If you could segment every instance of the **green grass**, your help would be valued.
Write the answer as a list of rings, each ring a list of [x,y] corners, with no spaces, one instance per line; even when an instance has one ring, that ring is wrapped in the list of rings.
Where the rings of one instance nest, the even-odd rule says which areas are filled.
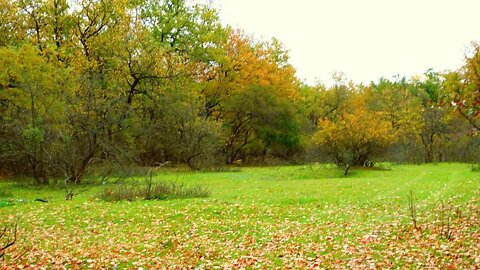
[[[99,267],[149,268],[161,265],[167,267],[191,267],[203,265],[207,268],[250,266],[302,267],[298,260],[306,261],[305,267],[315,259],[329,264],[338,259],[341,266],[346,266],[356,257],[345,250],[345,245],[353,245],[364,237],[392,224],[409,224],[407,196],[412,189],[416,199],[420,225],[432,219],[433,208],[442,202],[448,201],[460,206],[476,197],[479,186],[479,174],[465,164],[391,165],[388,170],[353,169],[347,177],[343,177],[343,172],[332,165],[313,165],[243,168],[237,172],[198,172],[166,170],[156,172],[154,180],[171,181],[189,186],[200,185],[211,190],[211,197],[155,201],[107,202],[97,199],[104,186],[93,186],[87,191],[75,197],[73,201],[64,201],[64,192],[59,188],[41,188],[4,182],[0,186],[9,190],[11,204],[0,208],[0,218],[6,223],[18,219],[20,239],[7,256],[7,261],[28,250],[16,263],[45,265],[49,268],[56,268],[56,264]],[[382,244],[374,244],[372,257],[382,257]],[[35,198],[48,198],[49,203],[34,202]],[[404,262],[400,260],[395,265],[402,266]]]

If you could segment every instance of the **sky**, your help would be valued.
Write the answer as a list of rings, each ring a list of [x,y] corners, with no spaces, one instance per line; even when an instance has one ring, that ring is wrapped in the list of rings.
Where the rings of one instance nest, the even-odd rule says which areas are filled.
[[[298,77],[310,84],[321,82],[331,86],[333,82],[332,76],[336,72],[343,72],[347,78],[355,82],[367,84],[382,77],[390,79],[397,75],[409,77],[422,74],[431,67],[436,71],[455,70],[462,66],[466,49],[472,41],[480,41],[480,0],[213,0],[213,6],[218,9],[222,22],[241,29],[259,39],[268,40],[274,37],[278,38],[290,52],[290,63],[296,68]]]

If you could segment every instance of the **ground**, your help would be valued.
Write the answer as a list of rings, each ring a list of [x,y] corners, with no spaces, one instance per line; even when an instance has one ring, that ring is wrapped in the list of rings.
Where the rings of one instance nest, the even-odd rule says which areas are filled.
[[[174,181],[188,185],[197,184],[211,188],[211,196],[207,198],[122,202],[105,202],[97,198],[104,186],[95,186],[68,202],[63,199],[64,191],[50,187],[39,188],[5,181],[0,183],[3,193],[0,203],[0,223],[7,224],[17,220],[19,241],[8,250],[0,267],[7,268],[51,269],[122,268],[147,269],[168,268],[175,269],[196,268],[200,269],[277,268],[404,268],[474,268],[480,266],[479,172],[472,171],[468,164],[386,165],[379,169],[353,169],[346,178],[343,172],[330,165],[316,164],[295,166],[242,168],[223,172],[192,172],[169,169],[157,171],[154,180]],[[417,229],[413,225],[409,196],[416,212]],[[35,198],[46,198],[48,203],[36,202]]]

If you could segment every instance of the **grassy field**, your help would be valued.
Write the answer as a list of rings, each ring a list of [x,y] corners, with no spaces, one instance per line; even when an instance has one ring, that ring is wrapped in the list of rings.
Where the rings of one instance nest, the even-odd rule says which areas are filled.
[[[343,172],[330,165],[313,165],[242,168],[238,171],[226,172],[197,172],[166,170],[156,172],[154,179],[209,187],[212,196],[206,198],[121,202],[105,202],[97,198],[104,186],[94,186],[71,201],[64,201],[64,191],[59,188],[41,188],[7,182],[0,182],[0,221],[4,224],[18,220],[19,240],[7,253],[0,267],[9,268],[116,268],[196,268],[200,269],[225,268],[385,268],[407,267],[468,268],[480,265],[479,172],[473,172],[467,164],[433,164],[429,165],[389,165],[383,170],[354,169],[346,178],[342,176]],[[413,228],[408,200],[412,191],[418,229]],[[48,203],[34,202],[36,198],[49,199]]]

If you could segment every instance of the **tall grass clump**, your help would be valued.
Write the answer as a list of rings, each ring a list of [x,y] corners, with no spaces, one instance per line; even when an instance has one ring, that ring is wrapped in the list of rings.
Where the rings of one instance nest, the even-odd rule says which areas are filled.
[[[151,175],[149,175],[143,183],[139,182],[121,183],[115,184],[117,185],[107,187],[100,193],[99,198],[108,201],[116,201],[155,200],[178,199],[181,198],[201,198],[210,196],[210,191],[208,188],[200,186],[187,186],[182,183],[168,182],[153,182]]]

